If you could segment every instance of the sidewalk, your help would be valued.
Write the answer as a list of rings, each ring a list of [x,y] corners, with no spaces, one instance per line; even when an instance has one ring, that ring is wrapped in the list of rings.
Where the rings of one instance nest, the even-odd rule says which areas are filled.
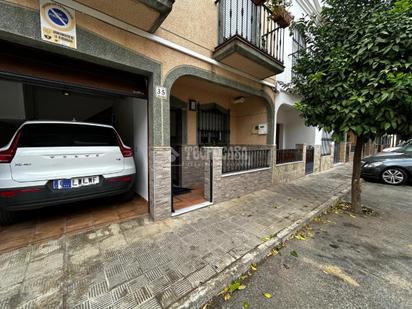
[[[38,245],[34,245],[0,255],[0,308],[32,307],[67,308],[160,308],[183,305],[195,307],[221,289],[230,279],[240,275],[233,266],[246,260],[262,246],[262,238],[295,227],[316,208],[349,187],[351,170],[347,164],[323,173],[306,177],[288,184],[277,185],[268,190],[264,190],[185,215],[154,223],[141,218],[117,224],[72,236],[67,236]]]

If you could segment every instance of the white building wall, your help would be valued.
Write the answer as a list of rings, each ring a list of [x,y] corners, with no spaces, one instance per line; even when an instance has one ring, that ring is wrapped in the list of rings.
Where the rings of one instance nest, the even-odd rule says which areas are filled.
[[[286,29],[284,45],[284,64],[285,68],[284,72],[276,76],[276,80],[280,82],[278,88],[279,93],[276,95],[275,102],[275,108],[277,123],[283,124],[283,129],[281,133],[281,145],[278,145],[278,148],[294,148],[296,143],[297,144],[305,143],[309,145],[320,145],[322,136],[321,131],[313,127],[308,127],[304,126],[304,120],[296,114],[291,113],[287,110],[283,112],[279,108],[284,104],[288,105],[288,107],[292,107],[295,103],[299,101],[299,97],[286,92],[282,87],[282,83],[290,83],[292,78],[292,64],[293,42],[293,37],[289,29]],[[289,9],[296,20],[308,17],[308,16],[320,11],[320,5],[318,0],[292,0],[292,5]]]

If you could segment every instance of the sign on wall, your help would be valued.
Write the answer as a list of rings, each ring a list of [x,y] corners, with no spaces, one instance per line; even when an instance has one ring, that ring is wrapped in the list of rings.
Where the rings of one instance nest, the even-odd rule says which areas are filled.
[[[163,99],[167,99],[167,88],[165,87],[160,86],[156,86],[156,91],[155,89],[156,93],[155,92],[156,96],[157,97]]]
[[[73,48],[77,48],[76,28],[75,11],[52,1],[44,0],[40,0],[40,10],[41,32],[42,39],[49,42]]]

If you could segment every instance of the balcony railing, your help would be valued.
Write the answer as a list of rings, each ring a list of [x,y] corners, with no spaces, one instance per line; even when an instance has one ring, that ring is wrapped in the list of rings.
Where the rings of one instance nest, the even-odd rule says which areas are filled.
[[[250,0],[217,0],[219,7],[219,45],[223,44],[231,39],[236,37],[246,42],[281,63],[283,63],[284,57],[284,29],[279,27],[280,26],[271,19],[271,12],[265,5],[258,6]]]
[[[222,174],[228,173],[237,172],[270,167],[271,153],[271,149],[266,147],[256,146],[232,146],[223,148],[222,167]]]
[[[301,149],[279,149],[277,150],[276,151],[276,164],[281,164],[294,162],[298,162],[303,160],[303,150]]]

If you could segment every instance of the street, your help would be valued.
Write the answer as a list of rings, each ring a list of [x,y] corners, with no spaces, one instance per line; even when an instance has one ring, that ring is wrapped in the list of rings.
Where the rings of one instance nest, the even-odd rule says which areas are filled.
[[[370,215],[354,216],[345,212],[336,211],[311,223],[312,230],[302,236],[289,241],[278,255],[269,257],[253,271],[250,277],[241,282],[246,288],[234,292],[227,302],[219,295],[207,308],[383,308],[412,308],[412,243],[410,225],[412,218],[412,186],[395,187],[376,183],[363,183],[363,205],[376,211]],[[313,238],[307,235],[313,233]]]

